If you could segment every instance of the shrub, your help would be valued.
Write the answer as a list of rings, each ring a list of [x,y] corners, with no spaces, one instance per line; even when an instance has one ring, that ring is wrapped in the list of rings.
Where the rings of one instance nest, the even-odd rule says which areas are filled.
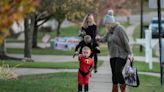
[[[16,79],[17,79],[18,76],[17,75],[13,69],[14,68],[10,68],[8,64],[2,64],[0,67],[0,79],[3,80]]]

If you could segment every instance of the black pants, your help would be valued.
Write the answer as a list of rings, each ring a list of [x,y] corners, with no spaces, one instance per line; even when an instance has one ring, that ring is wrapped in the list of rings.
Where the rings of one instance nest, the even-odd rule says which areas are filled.
[[[78,84],[78,92],[82,92],[83,86],[83,85]],[[85,86],[84,84],[84,92],[88,92],[89,87],[87,83]]]
[[[110,62],[112,73],[112,80],[113,84],[124,84],[125,83],[122,72],[124,67],[126,63],[126,59],[118,58],[112,58],[111,57]]]
[[[94,69],[97,69],[97,64],[98,58],[97,53],[94,53]]]

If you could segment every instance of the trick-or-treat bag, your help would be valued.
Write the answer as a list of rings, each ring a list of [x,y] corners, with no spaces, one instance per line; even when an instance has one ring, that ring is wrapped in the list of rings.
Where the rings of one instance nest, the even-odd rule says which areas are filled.
[[[131,62],[130,60],[130,65],[125,68],[125,72],[124,76],[125,84],[132,87],[137,87],[141,84],[140,83],[138,75],[137,70],[133,65],[133,61]]]

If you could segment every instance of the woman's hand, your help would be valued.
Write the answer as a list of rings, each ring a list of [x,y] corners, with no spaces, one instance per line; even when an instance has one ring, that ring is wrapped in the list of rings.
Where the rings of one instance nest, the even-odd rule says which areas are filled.
[[[134,56],[131,54],[130,55],[129,53],[128,58],[131,62],[134,60]]]

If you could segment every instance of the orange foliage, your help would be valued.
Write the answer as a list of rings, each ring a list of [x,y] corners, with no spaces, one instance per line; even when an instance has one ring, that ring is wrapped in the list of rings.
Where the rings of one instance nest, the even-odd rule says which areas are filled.
[[[97,24],[100,25],[104,16],[107,12],[109,9],[113,9],[114,10],[114,14],[117,15],[125,16],[129,16],[131,15],[131,11],[133,11],[130,9],[137,7],[140,2],[139,0],[99,0],[99,5],[97,9]]]
[[[7,31],[9,27],[13,24],[14,21],[17,21],[24,18],[25,15],[30,12],[35,11],[35,7],[37,6],[38,2],[38,0],[0,0],[0,20],[1,18],[0,25],[0,45],[7,36],[8,35],[8,31]]]

